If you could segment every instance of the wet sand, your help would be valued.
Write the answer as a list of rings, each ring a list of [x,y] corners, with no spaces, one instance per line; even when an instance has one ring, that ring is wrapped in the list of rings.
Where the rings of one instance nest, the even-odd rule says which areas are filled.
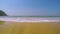
[[[33,22],[35,23],[31,22],[5,22],[3,26],[2,24],[2,27],[0,29],[0,34],[60,34],[60,21],[59,23],[53,22],[55,23],[51,22]]]

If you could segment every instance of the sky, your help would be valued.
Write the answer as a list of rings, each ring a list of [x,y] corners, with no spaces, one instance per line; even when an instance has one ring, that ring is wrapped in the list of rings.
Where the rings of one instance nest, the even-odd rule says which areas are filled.
[[[3,10],[7,15],[12,16],[60,16],[60,0],[0,0],[0,10]]]

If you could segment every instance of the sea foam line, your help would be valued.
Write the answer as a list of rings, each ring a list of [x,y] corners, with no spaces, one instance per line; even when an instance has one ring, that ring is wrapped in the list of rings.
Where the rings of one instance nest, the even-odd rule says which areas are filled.
[[[24,19],[13,19],[7,18],[9,19],[0,18],[0,21],[6,21],[17,22],[60,22],[60,20],[55,20],[43,19],[28,19],[30,18],[26,19],[28,18]]]

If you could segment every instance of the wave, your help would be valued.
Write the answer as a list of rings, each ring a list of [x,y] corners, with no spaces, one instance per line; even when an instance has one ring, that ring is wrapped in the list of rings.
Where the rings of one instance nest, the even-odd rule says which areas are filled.
[[[49,16],[49,18],[43,17],[45,18],[39,17],[40,18],[36,17],[35,18],[31,17],[0,17],[0,21],[8,21],[19,22],[60,22],[60,16],[59,18],[57,17],[50,18]]]

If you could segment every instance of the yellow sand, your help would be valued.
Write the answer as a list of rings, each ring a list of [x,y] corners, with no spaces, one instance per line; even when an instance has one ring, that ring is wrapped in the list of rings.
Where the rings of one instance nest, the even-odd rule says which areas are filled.
[[[35,22],[37,23],[29,22],[31,23],[24,22],[22,23],[18,22],[16,23],[12,23],[5,27],[3,29],[1,33],[2,34],[60,34],[60,23],[45,23]]]

